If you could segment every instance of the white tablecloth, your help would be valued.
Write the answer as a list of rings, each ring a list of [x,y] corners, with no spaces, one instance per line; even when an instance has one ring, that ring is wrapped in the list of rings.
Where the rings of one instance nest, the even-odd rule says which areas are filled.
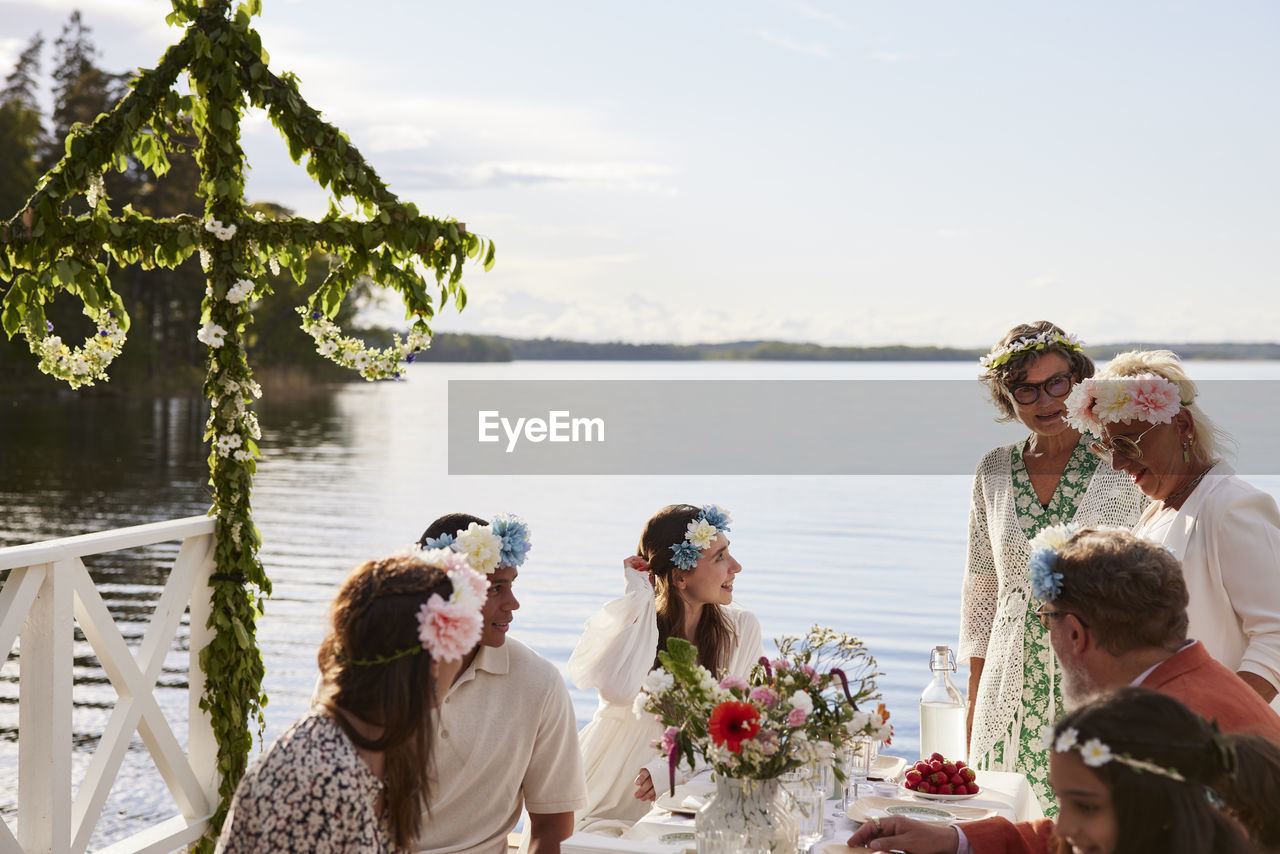
[[[561,845],[562,854],[601,854],[605,852],[630,852],[634,854],[680,854],[697,849],[693,837],[694,821],[692,817],[673,814],[655,807],[622,838],[586,833],[576,833]],[[1014,821],[1026,821],[1044,816],[1023,774],[983,771],[978,773],[983,789],[976,797],[961,802],[968,807],[996,809],[1000,815]],[[845,842],[856,826],[839,808],[839,800],[833,800],[828,802],[825,837],[815,848],[826,842]]]

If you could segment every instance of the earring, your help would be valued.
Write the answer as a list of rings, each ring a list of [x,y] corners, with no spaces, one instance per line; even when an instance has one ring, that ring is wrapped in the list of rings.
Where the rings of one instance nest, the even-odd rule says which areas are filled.
[[[1194,442],[1193,436],[1188,436],[1184,441],[1182,445],[1182,456],[1184,462],[1190,462],[1191,457],[1190,454],[1190,449]]]

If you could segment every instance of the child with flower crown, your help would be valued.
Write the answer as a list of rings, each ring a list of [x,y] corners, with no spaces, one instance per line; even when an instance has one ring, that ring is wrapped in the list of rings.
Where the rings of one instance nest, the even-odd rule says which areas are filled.
[[[956,829],[893,817],[865,824],[849,839],[849,845],[919,854],[939,852],[1021,854],[1088,852],[1092,854],[1206,854],[1255,854],[1280,848],[1280,746],[1254,734],[1226,734],[1173,698],[1141,688],[1124,688],[1067,714],[1055,725],[1045,745],[1050,752],[1050,777],[1061,808],[1056,823],[1047,819],[1012,825],[1001,819],[978,822]],[[989,835],[967,838],[966,832],[992,822],[1003,822],[1008,829],[995,840]]]
[[[713,672],[746,678],[763,653],[760,625],[754,614],[732,605],[734,581],[742,566],[729,554],[729,514],[712,504],[701,507],[679,504],[665,507],[648,520],[635,555],[623,561],[627,593],[592,616],[569,662],[569,673],[580,689],[596,688],[601,702],[591,722],[579,734],[589,800],[587,810],[578,814],[577,829],[595,831],[628,826],[643,816],[656,795],[655,782],[668,779],[668,761],[659,744],[663,730],[650,716],[633,708],[642,685],[669,637],[685,638],[698,648],[698,662]]]
[[[331,630],[320,646],[319,661],[324,681],[319,706],[286,730],[248,770],[236,790],[216,848],[219,853],[295,851],[372,852],[409,850],[422,828],[422,818],[432,793],[428,773],[434,757],[434,721],[442,692],[481,637],[481,609],[488,584],[459,553],[439,550],[370,561],[356,568],[340,588],[331,609]]]

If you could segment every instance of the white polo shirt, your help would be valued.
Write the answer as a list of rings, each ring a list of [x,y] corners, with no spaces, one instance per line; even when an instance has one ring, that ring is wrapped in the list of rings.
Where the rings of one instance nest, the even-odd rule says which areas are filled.
[[[523,806],[531,813],[561,813],[584,809],[587,801],[574,713],[565,682],[555,666],[518,641],[508,638],[502,647],[483,647],[467,670],[452,685],[440,707],[430,799],[431,811],[426,815],[416,851],[438,854],[457,852],[487,852],[506,854],[508,834],[515,828]]]

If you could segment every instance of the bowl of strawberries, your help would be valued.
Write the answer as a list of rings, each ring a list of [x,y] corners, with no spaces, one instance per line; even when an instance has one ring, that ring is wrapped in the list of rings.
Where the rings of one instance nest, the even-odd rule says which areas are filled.
[[[911,794],[921,798],[940,801],[953,801],[971,798],[980,793],[980,787],[976,780],[976,773],[962,760],[950,760],[935,752],[930,757],[919,760],[907,770],[902,785]]]

